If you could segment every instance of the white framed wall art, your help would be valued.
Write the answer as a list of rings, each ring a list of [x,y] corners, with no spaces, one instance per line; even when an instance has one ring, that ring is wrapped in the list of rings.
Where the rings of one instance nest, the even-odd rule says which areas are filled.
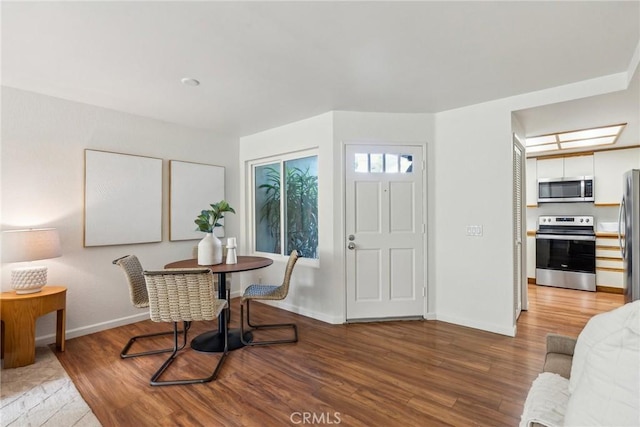
[[[162,159],[96,150],[85,149],[84,235],[84,247],[158,242],[162,241]]]
[[[181,161],[170,160],[170,241],[202,239],[204,234],[198,230],[194,221],[201,211],[209,209],[211,204],[217,203],[225,198],[225,168],[220,166]],[[215,236],[224,237],[224,220],[222,220],[223,226],[215,229]]]

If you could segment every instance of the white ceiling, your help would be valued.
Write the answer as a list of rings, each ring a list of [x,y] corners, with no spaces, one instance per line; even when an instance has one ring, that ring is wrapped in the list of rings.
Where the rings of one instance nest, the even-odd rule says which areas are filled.
[[[236,136],[246,135],[332,110],[421,113],[440,111],[626,71],[640,39],[640,1],[434,2],[2,2],[2,84],[8,86]],[[182,77],[194,77],[202,82],[198,88],[180,84]]]
[[[640,69],[637,69],[627,89],[627,90],[596,96],[518,111],[514,113],[521,123],[526,124],[527,136],[534,136],[566,131],[578,130],[595,127],[626,123],[627,124],[615,145],[616,147],[636,145],[640,144]],[[583,149],[561,150],[565,152],[572,152],[588,150],[599,147],[588,147]],[[540,152],[532,155],[543,155],[551,154],[555,152]]]

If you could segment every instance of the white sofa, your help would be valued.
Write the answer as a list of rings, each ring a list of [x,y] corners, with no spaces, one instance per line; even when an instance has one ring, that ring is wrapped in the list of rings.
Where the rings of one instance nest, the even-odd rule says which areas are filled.
[[[534,380],[525,402],[520,427],[545,426],[551,427],[560,426],[640,426],[640,301],[634,301],[614,310],[592,317],[576,339],[552,335],[547,337],[547,356],[543,372]]]

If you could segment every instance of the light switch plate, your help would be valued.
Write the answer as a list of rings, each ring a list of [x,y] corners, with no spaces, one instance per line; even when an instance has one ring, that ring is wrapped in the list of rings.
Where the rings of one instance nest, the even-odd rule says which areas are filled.
[[[466,228],[466,235],[469,236],[479,237],[483,235],[483,229],[482,225],[468,225]]]

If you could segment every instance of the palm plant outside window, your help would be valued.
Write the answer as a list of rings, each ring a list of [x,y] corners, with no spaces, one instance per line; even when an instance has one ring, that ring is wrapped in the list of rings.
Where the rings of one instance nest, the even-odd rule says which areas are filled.
[[[318,258],[318,188],[317,155],[289,160],[281,161],[254,167],[255,183],[255,247],[257,251],[277,254],[288,255],[295,249],[305,258]]]

